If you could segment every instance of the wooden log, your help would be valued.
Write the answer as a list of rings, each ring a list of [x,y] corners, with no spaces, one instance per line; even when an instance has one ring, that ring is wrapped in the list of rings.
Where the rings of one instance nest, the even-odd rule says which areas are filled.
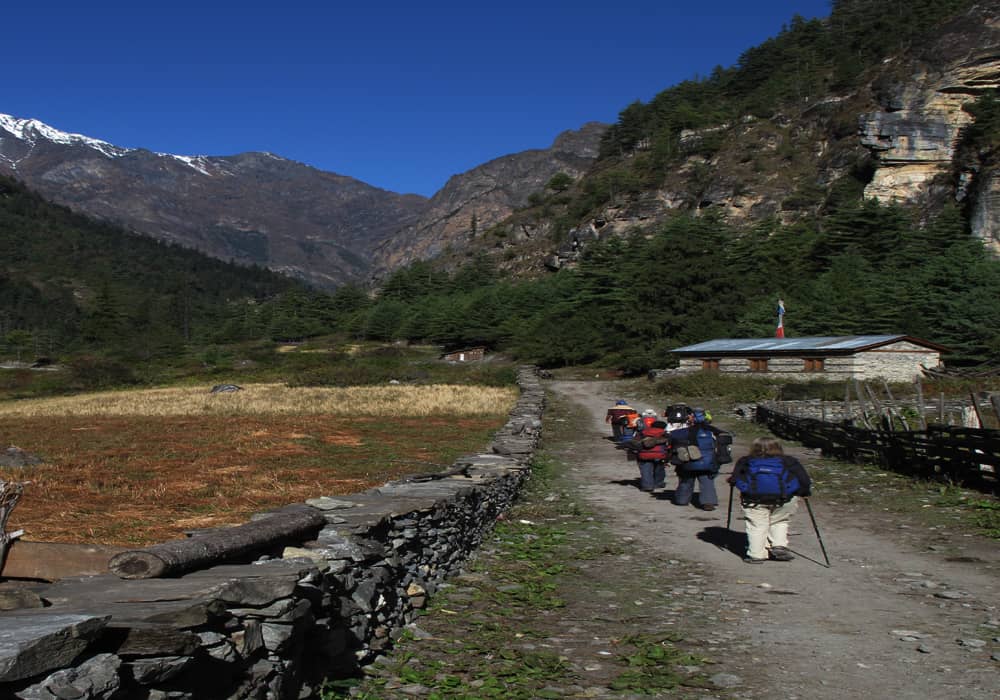
[[[7,578],[37,579],[53,581],[63,578],[79,576],[100,575],[108,573],[108,562],[114,555],[124,552],[127,548],[98,545],[82,545],[27,541],[23,539],[18,539],[11,542],[5,560],[0,567],[0,576]]]
[[[180,575],[186,572],[231,560],[248,557],[263,550],[285,543],[311,539],[327,522],[321,511],[303,504],[297,504],[278,511],[267,517],[230,528],[221,528],[193,538],[165,542],[141,549],[122,552],[111,559],[108,566],[111,572],[124,579],[141,579]]]
[[[869,418],[865,396],[864,395],[859,381],[856,377],[853,381],[855,390],[858,401],[863,423],[870,429],[874,429],[872,424]]]
[[[887,406],[887,414],[889,418],[890,424],[892,424],[894,412],[906,432],[910,431],[910,428],[902,411],[897,408],[894,408],[895,400],[887,380],[883,379],[883,385],[888,399]]]
[[[975,392],[970,392],[970,396],[972,407],[974,411],[978,425],[972,427],[984,428],[985,426],[982,415],[979,408],[977,397]]]

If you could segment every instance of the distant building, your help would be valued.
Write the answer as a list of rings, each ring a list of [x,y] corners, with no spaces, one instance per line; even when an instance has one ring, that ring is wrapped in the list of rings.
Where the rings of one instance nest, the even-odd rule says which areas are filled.
[[[466,362],[479,361],[484,359],[486,348],[481,346],[478,346],[449,352],[442,355],[442,360],[457,362]]]
[[[802,380],[884,379],[896,382],[909,382],[922,375],[921,366],[931,368],[941,365],[941,354],[949,349],[934,343],[907,335],[863,335],[859,336],[747,339],[719,339],[678,348],[671,351],[680,358],[677,372],[688,373],[705,370],[731,374],[760,375]]]

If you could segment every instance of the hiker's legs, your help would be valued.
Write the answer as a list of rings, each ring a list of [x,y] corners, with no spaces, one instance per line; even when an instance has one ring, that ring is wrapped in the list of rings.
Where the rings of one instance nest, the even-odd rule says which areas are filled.
[[[674,493],[673,504],[680,506],[689,505],[694,491],[695,481],[695,476],[678,471],[678,484]]]
[[[654,484],[656,488],[665,488],[666,472],[665,461],[659,460],[654,463],[653,476]]]
[[[789,502],[777,507],[771,512],[767,539],[769,547],[788,547],[788,530],[791,517],[798,511],[798,497],[793,497]]]
[[[768,558],[767,543],[770,526],[771,512],[769,508],[763,506],[743,507],[746,531],[748,541],[747,556],[756,559],[764,559]]]
[[[654,461],[640,460],[638,463],[640,474],[640,488],[644,491],[651,491],[655,488],[654,473]]]
[[[702,506],[709,505],[718,505],[718,498],[714,482],[716,474],[712,473],[698,474],[697,478],[700,494],[700,503]]]

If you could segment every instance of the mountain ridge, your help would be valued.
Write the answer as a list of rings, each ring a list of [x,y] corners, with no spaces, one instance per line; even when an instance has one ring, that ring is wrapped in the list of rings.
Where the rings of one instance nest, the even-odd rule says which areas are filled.
[[[434,201],[419,195],[390,192],[345,175],[330,172],[268,152],[246,152],[229,156],[177,155],[117,146],[99,139],[58,130],[38,120],[0,114],[0,173],[15,177],[53,202],[154,238],[190,247],[221,259],[264,266],[328,289],[347,283],[364,284],[371,278],[373,269],[382,273],[436,249],[433,221],[450,218],[435,209]],[[524,184],[542,181],[564,166],[578,172],[595,156],[600,131],[587,124],[576,141],[566,131],[556,139],[552,149],[536,149],[495,159],[518,165],[511,172],[524,183],[498,182],[501,193],[492,197],[484,218],[491,221],[525,204],[528,193]],[[415,253],[400,258],[375,251],[399,249],[387,244],[402,234]],[[452,177],[446,186],[463,192],[462,179],[477,179],[482,166]],[[583,155],[567,153],[567,143],[578,143]],[[456,215],[463,213],[464,203],[458,205]]]

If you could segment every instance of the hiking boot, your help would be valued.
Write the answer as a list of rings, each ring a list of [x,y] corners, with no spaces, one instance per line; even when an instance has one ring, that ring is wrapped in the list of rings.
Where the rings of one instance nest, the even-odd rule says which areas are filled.
[[[761,564],[765,563],[768,559],[760,558],[756,558],[748,556],[743,558],[743,562],[749,564]]]
[[[769,552],[769,558],[776,561],[790,561],[795,559],[795,557],[786,547],[772,547]]]

